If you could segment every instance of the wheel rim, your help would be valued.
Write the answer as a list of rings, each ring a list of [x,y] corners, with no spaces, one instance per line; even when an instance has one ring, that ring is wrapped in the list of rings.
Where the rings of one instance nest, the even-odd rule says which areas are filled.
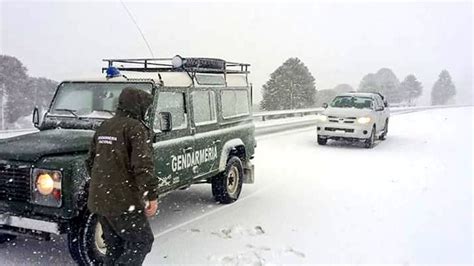
[[[95,233],[94,237],[95,241],[95,245],[97,249],[101,254],[105,255],[106,253],[106,245],[104,240],[102,236],[103,234],[103,230],[101,225],[98,221],[97,224],[95,228]]]
[[[229,194],[233,194],[237,191],[240,178],[239,172],[237,168],[238,167],[232,166],[229,171],[227,177],[227,189]]]

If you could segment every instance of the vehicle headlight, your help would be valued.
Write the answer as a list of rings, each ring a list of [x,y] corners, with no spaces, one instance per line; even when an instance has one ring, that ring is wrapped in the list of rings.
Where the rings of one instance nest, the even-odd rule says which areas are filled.
[[[357,119],[357,122],[361,124],[366,124],[370,122],[371,120],[371,118],[369,117],[361,117]]]
[[[32,173],[32,192],[31,196],[32,202],[40,205],[49,206],[60,207],[62,200],[62,175],[60,171],[54,170],[38,169],[34,169]]]
[[[322,114],[317,114],[316,119],[318,121],[323,122],[327,121],[327,116]]]
[[[52,193],[54,188],[54,183],[53,179],[50,175],[45,173],[46,174],[40,174],[37,178],[36,183],[36,187],[39,192],[43,195],[48,195]]]

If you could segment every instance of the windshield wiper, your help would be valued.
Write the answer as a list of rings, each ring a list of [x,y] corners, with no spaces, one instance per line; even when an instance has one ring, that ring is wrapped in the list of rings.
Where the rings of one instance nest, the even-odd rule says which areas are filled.
[[[113,117],[115,114],[115,112],[109,110],[101,109],[95,109],[92,111],[106,112],[112,115]]]
[[[75,110],[65,108],[61,108],[59,109],[54,109],[54,111],[65,111],[71,113],[73,115],[74,115],[75,118],[79,118],[79,117],[75,112],[77,111]]]

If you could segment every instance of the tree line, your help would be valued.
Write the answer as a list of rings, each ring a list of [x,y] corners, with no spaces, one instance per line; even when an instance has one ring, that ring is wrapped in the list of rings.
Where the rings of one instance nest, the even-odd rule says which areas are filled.
[[[50,79],[39,77],[30,77],[27,72],[27,68],[23,65],[21,61],[12,56],[4,55],[0,55],[0,129],[2,130],[10,128],[20,118],[31,114],[34,107],[37,106],[45,108],[47,107],[53,96],[56,87],[58,83]]]
[[[324,103],[330,101],[338,94],[355,90],[349,84],[341,84],[332,89],[316,90],[315,79],[309,70],[299,58],[289,58],[270,75],[270,79],[263,85],[263,99],[260,104],[260,110],[280,110],[319,107]],[[35,106],[47,108],[54,94],[57,82],[46,78],[38,77],[30,77],[27,72],[27,68],[16,57],[5,55],[0,55],[0,129],[7,129],[20,118],[29,115]],[[381,92],[387,98],[390,103],[399,103],[404,102],[410,105],[422,94],[423,87],[414,74],[407,75],[404,80],[400,82],[396,75],[389,68],[383,68],[375,73],[368,74],[363,77],[357,90],[363,92]],[[443,69],[431,91],[431,104],[440,105],[449,103],[456,94],[455,86],[448,71]]]
[[[337,94],[354,91],[354,88],[347,84],[341,84],[332,89],[322,90],[316,90],[315,79],[309,70],[299,58],[289,58],[270,75],[270,79],[263,85],[263,99],[260,105],[261,110],[278,110],[320,107],[323,103],[331,101]],[[415,100],[420,97],[423,91],[423,86],[414,74],[408,74],[401,83],[391,69],[387,68],[381,68],[378,72],[365,75],[362,79],[357,90],[361,92],[379,92],[383,94],[389,102],[393,104],[402,103],[413,105]],[[448,71],[444,69],[439,75],[438,79],[434,85],[431,92],[431,103],[434,105],[440,105],[449,103],[456,94],[455,86]]]

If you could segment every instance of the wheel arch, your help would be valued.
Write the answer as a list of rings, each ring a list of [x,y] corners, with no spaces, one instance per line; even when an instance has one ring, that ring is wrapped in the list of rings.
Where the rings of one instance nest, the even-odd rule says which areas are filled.
[[[229,156],[234,155],[238,157],[243,161],[247,160],[246,159],[246,151],[244,143],[241,139],[237,138],[236,139],[232,139],[228,141],[223,145],[220,157],[219,164],[219,171],[224,171],[226,167],[227,161],[229,157]]]

